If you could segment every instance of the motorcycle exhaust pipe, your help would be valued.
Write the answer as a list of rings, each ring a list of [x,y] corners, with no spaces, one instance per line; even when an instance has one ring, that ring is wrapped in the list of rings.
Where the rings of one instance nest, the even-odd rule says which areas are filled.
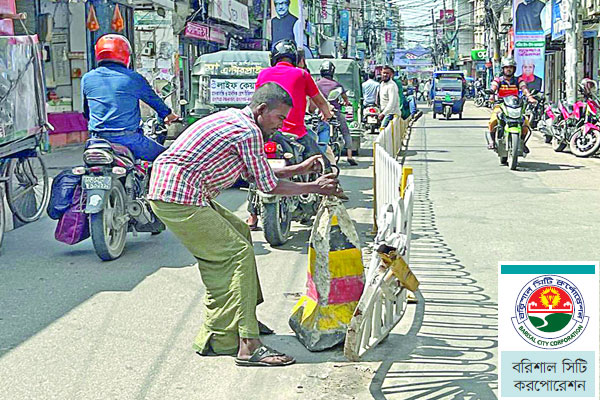
[[[152,215],[147,208],[143,201],[139,200],[135,200],[127,205],[127,210],[131,217],[143,225],[147,224],[152,223],[154,219]]]

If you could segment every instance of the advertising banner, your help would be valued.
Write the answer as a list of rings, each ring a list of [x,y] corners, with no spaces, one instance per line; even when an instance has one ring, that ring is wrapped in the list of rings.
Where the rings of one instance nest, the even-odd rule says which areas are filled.
[[[339,31],[339,35],[342,40],[346,41],[348,40],[349,22],[350,18],[350,14],[349,10],[340,10],[339,13],[339,24],[340,22]]]
[[[215,0],[210,3],[208,8],[210,17],[234,24],[235,25],[243,27],[247,29],[249,28],[249,22],[248,9],[247,5],[241,3],[235,0]]]
[[[411,49],[400,49],[395,51],[394,56],[394,60],[393,64],[397,66],[409,67],[410,66],[414,67],[418,66],[421,67],[432,66],[432,60],[431,51],[422,47],[418,46]]]
[[[487,49],[472,49],[471,52],[471,59],[474,61],[478,61],[485,60],[487,57]]]
[[[304,27],[303,4],[302,0],[272,0],[271,7],[271,23],[272,43],[273,45],[283,39],[290,39],[295,41],[298,47],[303,47],[304,43]]]
[[[517,66],[516,75],[519,81],[525,81],[529,90],[535,89],[542,92],[544,88],[543,82],[544,78],[545,50],[545,36],[542,22],[543,12],[547,12],[546,2],[539,0],[514,0],[513,5],[514,56]],[[549,7],[552,5],[548,2]]]
[[[246,104],[250,103],[253,94],[255,90],[255,79],[211,79],[210,84],[210,103],[214,105],[225,104]]]

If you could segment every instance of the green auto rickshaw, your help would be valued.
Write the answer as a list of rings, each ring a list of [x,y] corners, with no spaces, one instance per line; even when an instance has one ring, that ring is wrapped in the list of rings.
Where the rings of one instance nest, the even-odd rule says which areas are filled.
[[[352,104],[352,109],[348,110],[344,108],[342,110],[342,115],[347,114],[347,122],[353,138],[353,150],[358,150],[360,146],[360,142],[362,131],[361,125],[362,115],[362,87],[361,70],[360,66],[355,60],[347,59],[307,59],[306,62],[308,69],[316,82],[320,77],[320,67],[323,62],[327,60],[332,62],[335,66],[335,70],[334,79],[340,83],[346,91],[348,99]]]
[[[261,70],[270,66],[270,51],[230,51],[226,50],[202,55],[195,62],[192,73],[191,97],[189,103],[191,107],[190,117],[195,120],[218,111],[232,107],[243,107],[248,105],[254,92],[257,76]]]

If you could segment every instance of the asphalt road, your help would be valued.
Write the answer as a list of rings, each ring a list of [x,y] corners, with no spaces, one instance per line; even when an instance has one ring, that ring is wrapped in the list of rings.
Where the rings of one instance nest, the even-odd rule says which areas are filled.
[[[311,354],[297,341],[287,324],[291,309],[305,287],[309,227],[295,225],[292,241],[275,250],[265,242],[262,232],[252,233],[266,302],[258,308],[259,318],[278,333],[263,340],[268,344],[297,358],[297,364],[283,368],[237,368],[231,357],[198,357],[190,347],[202,320],[203,288],[191,256],[168,231],[155,237],[144,234],[128,238],[125,254],[118,261],[103,263],[96,257],[90,240],[71,247],[53,240],[55,222],[46,218],[6,234],[0,257],[0,366],[1,398],[18,399],[387,399],[465,398],[494,399],[497,395],[497,305],[503,295],[497,292],[497,263],[502,260],[597,260],[595,221],[599,220],[599,159],[577,159],[567,153],[556,154],[536,137],[530,141],[531,155],[521,162],[517,172],[500,166],[496,155],[486,149],[483,131],[487,123],[488,111],[467,106],[464,119],[432,120],[429,112],[414,128],[406,163],[414,168],[417,187],[413,229],[412,266],[421,283],[420,303],[411,306],[401,323],[388,338],[359,363],[348,363],[340,349]],[[371,147],[367,144],[359,166],[343,169],[342,183],[351,200],[346,205],[365,244],[371,239],[372,208]],[[51,154],[49,163],[55,173],[79,160],[79,147]],[[228,190],[217,200],[245,218],[245,191]]]

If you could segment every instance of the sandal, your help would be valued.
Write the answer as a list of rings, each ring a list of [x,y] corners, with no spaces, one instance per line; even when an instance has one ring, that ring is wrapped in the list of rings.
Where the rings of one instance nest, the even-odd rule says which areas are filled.
[[[254,351],[250,358],[246,359],[241,359],[237,356],[234,363],[239,366],[263,366],[268,367],[281,366],[285,366],[293,364],[296,360],[293,358],[287,361],[279,362],[269,362],[261,361],[268,357],[285,356],[285,354],[279,352],[265,345],[262,345]]]

